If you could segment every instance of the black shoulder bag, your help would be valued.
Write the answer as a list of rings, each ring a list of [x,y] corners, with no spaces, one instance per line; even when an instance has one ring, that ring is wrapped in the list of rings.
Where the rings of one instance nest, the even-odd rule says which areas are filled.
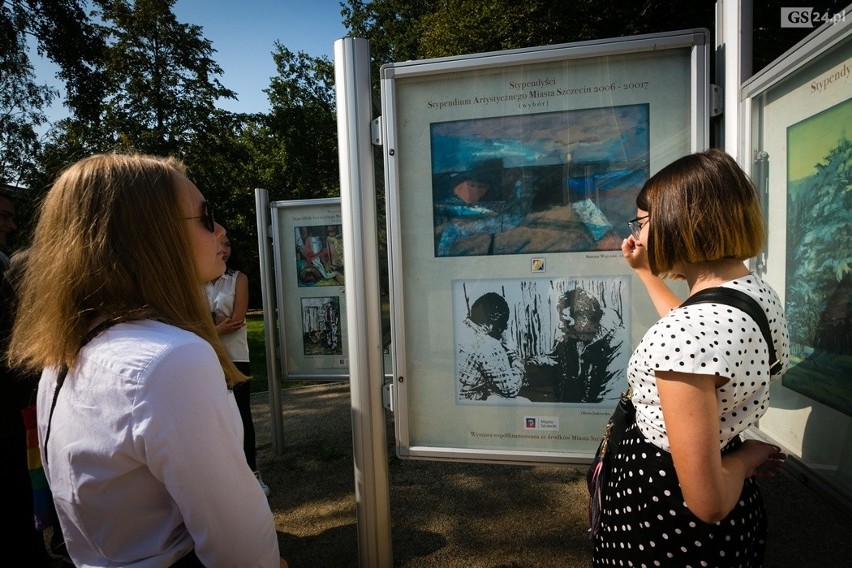
[[[611,456],[615,455],[628,427],[635,422],[635,408],[632,402],[632,389],[628,388],[620,397],[618,404],[615,409],[605,428],[604,434],[591,464],[586,473],[586,478],[589,495],[589,502],[588,511],[590,528],[589,533],[590,538],[594,538],[598,533],[600,526],[604,492],[608,485],[612,464]]]
[[[611,468],[611,456],[615,455],[627,429],[635,420],[635,408],[631,399],[632,393],[630,388],[621,395],[619,402],[606,426],[604,434],[593,460],[586,474],[586,479],[589,492],[589,538],[594,538],[599,532],[604,493],[608,485]],[[728,305],[739,309],[747,314],[758,324],[768,348],[769,358],[770,374],[774,375],[781,371],[781,363],[777,358],[765,313],[753,298],[744,292],[727,287],[716,287],[703,290],[689,297],[680,307],[701,303],[714,303]]]

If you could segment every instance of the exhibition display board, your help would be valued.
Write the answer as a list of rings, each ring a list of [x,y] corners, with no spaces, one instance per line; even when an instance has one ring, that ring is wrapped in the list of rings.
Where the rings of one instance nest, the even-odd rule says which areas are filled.
[[[397,450],[400,457],[520,462],[585,462],[594,454],[606,421],[626,383],[626,367],[630,352],[658,317],[643,287],[623,260],[619,247],[636,212],[635,197],[649,176],[678,157],[708,147],[708,31],[685,31],[385,65],[381,71],[383,148],[386,174],[394,364],[393,389]]]
[[[344,285],[344,262],[340,198],[280,201],[270,203],[272,227],[270,233],[273,245],[278,317],[278,330],[280,359],[284,363],[284,380],[323,380],[348,376],[348,358]]]
[[[770,408],[758,424],[758,431],[778,443],[804,466],[809,478],[852,509],[852,324],[849,317],[852,298],[852,143],[852,22],[845,19],[823,26],[743,86],[741,94],[744,117],[743,155],[753,157],[751,174],[764,191],[769,231],[766,251],[756,266],[782,298],[788,319],[792,365],[779,384],[772,386]]]

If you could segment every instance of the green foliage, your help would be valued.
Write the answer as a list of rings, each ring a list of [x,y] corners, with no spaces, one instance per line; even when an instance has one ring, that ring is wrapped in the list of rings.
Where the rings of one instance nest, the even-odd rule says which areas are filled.
[[[5,29],[0,31],[0,182],[16,184],[27,177],[30,166],[40,153],[40,143],[35,127],[42,125],[46,120],[43,111],[55,96],[56,92],[47,86],[37,84],[23,45],[24,37],[13,33],[7,35]]]
[[[264,324],[262,315],[251,315],[246,317],[247,334],[249,349],[249,357],[252,372],[251,387],[251,392],[263,392],[268,390],[265,344],[265,335]]]
[[[278,75],[272,78],[269,88],[265,90],[269,98],[271,110],[267,123],[270,136],[266,149],[276,160],[265,164],[274,171],[264,187],[270,191],[270,199],[305,199],[329,197],[339,195],[339,177],[333,64],[325,57],[313,58],[303,52],[293,53],[277,41],[272,56],[276,64]]]
[[[342,8],[343,21],[353,36],[369,39],[371,55],[377,67],[385,63],[425,58],[419,47],[421,33],[423,29],[422,19],[430,14],[437,13],[449,3],[444,0],[376,0],[365,2],[361,0],[349,0]],[[474,9],[480,9],[481,2]]]
[[[349,0],[343,10],[344,22],[354,35],[368,39],[374,64],[374,76],[378,76],[378,68],[385,63],[409,60],[460,55],[539,46],[681,29],[704,27],[713,28],[714,8],[712,3],[699,3],[682,10],[672,9],[671,2],[656,1],[613,0],[605,5],[593,0],[578,0],[570,2],[554,2],[550,0],[527,0],[523,2],[512,0],[422,0],[418,1],[392,0]]]
[[[343,20],[351,35],[368,39],[376,78],[380,66],[387,63],[418,59],[461,55],[697,28],[707,28],[713,37],[716,16],[714,2],[673,2],[669,0],[612,0],[603,4],[597,0],[577,0],[561,2],[550,0],[405,0],[348,0],[342,10]],[[780,28],[780,7],[790,5],[787,0],[765,0],[754,3],[752,19],[754,24],[753,69],[757,72],[813,30],[805,28]],[[819,12],[841,13],[847,0],[827,0],[814,5]]]
[[[421,23],[420,52],[429,57],[502,50],[607,38],[702,27],[712,28],[714,11],[711,3],[700,3],[688,10],[671,10],[671,2],[637,2],[633,0],[612,0],[605,5],[593,0],[581,0],[570,2],[496,0],[484,3],[477,0],[461,0],[447,3],[444,8],[426,16]]]
[[[108,39],[105,59],[106,89],[101,137],[114,147],[127,148],[159,155],[181,155],[194,134],[205,130],[213,120],[216,100],[222,98],[235,98],[235,93],[223,87],[217,78],[223,72],[212,57],[215,51],[210,41],[204,38],[200,26],[179,23],[171,10],[175,0],[135,0],[132,4],[126,0],[103,1],[101,17],[106,24],[102,28]]]
[[[33,174],[40,156],[41,144],[36,130],[47,121],[43,112],[59,93],[50,87],[36,83],[30,58],[30,44],[60,67],[59,76],[66,81],[69,105],[76,103],[80,88],[85,85],[90,74],[89,66],[98,51],[97,37],[82,10],[83,0],[3,0],[0,4],[0,180],[25,184]]]

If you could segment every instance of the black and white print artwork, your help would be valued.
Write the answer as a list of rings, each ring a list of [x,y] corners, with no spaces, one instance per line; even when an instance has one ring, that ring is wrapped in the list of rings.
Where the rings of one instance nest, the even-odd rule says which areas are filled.
[[[458,280],[453,282],[453,315],[457,403],[464,404],[597,403],[614,400],[626,386],[626,368],[630,353],[630,305],[629,278],[625,276],[607,277],[546,278],[495,280]]]

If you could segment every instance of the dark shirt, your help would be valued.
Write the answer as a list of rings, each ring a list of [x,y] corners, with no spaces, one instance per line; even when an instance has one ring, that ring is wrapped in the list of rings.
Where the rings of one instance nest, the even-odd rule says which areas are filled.
[[[610,389],[612,382],[619,370],[611,370],[610,366],[617,355],[621,344],[613,344],[614,331],[609,331],[589,342],[566,336],[560,339],[549,354],[550,364],[528,363],[526,370],[526,381],[518,395],[534,402],[561,402],[584,403],[601,402]]]

